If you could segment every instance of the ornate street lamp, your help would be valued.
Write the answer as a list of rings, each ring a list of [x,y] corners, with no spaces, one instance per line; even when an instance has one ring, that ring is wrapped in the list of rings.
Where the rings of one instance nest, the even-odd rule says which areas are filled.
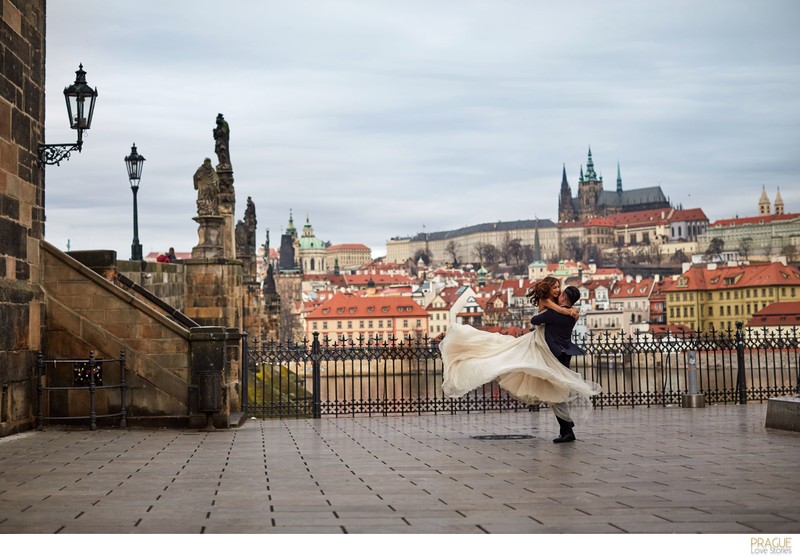
[[[96,100],[98,93],[96,88],[92,89],[87,83],[85,78],[86,74],[81,63],[76,73],[75,83],[65,88],[64,93],[71,128],[77,131],[77,143],[69,144],[38,144],[38,162],[41,167],[50,164],[60,164],[61,160],[69,158],[72,151],[81,151],[84,131],[90,129]]]
[[[137,196],[143,165],[145,158],[138,153],[134,142],[130,154],[124,158],[127,169],[133,195],[133,238],[131,256],[131,261],[142,261],[142,246],[139,242],[138,233],[138,217]]]

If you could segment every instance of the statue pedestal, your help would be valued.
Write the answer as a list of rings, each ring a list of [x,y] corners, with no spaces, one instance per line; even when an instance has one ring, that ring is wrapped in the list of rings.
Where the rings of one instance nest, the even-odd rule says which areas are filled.
[[[215,259],[224,257],[224,244],[223,232],[225,223],[225,219],[221,216],[217,215],[209,215],[205,216],[197,216],[192,219],[199,223],[198,229],[199,243],[192,250],[192,259]]]
[[[225,258],[233,259],[236,258],[235,226],[234,216],[235,210],[235,193],[233,185],[234,180],[232,167],[228,164],[217,164],[216,172],[219,179],[219,213],[224,219],[222,245]]]

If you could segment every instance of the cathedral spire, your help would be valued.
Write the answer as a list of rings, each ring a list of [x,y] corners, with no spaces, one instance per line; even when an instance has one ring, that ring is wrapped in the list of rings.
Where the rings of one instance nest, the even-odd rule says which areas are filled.
[[[536,222],[534,235],[533,254],[533,261],[542,261],[542,257],[540,240],[539,231],[539,220],[536,216]]]
[[[573,203],[572,193],[567,179],[565,165],[564,163],[562,169],[562,181],[559,196],[559,222],[570,222],[576,219]]]
[[[591,147],[589,146],[586,172],[586,176],[587,180],[592,180],[596,179],[596,175],[594,169],[594,164],[592,158]]]
[[[616,189],[617,193],[621,194],[623,190],[622,185],[622,183],[619,160],[618,162],[617,169],[617,174]]]

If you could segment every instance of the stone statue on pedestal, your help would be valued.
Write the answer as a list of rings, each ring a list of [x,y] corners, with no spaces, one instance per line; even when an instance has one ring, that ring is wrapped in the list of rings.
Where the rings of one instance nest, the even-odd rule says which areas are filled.
[[[219,258],[224,256],[222,232],[225,220],[220,215],[220,204],[219,200],[220,184],[219,177],[212,165],[210,158],[205,158],[203,164],[198,168],[193,177],[194,187],[197,192],[197,216],[193,218],[199,225],[198,229],[199,243],[192,249],[192,259],[198,259]]]
[[[235,229],[236,251],[236,257],[245,261],[245,269],[249,275],[255,276],[257,267],[256,260],[256,228],[257,224],[255,206],[251,197],[248,197],[244,220],[238,222]]]
[[[246,236],[247,254],[254,257],[256,253],[256,232],[257,224],[255,206],[252,198],[248,196],[246,204],[246,209],[244,219],[246,227]]]
[[[198,168],[193,177],[194,183],[194,188],[197,192],[197,212],[199,216],[215,215],[219,215],[219,179],[216,172],[212,166],[210,158],[205,158],[203,164]]]
[[[216,127],[213,131],[213,136],[215,140],[215,152],[218,156],[219,166],[224,167],[231,167],[229,148],[229,142],[230,132],[228,123],[224,119],[223,115],[219,113],[216,119]]]

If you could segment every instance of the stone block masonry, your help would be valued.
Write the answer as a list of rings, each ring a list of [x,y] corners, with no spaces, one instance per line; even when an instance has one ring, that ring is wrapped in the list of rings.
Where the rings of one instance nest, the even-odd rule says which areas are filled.
[[[37,352],[43,347],[44,299],[38,283],[40,262],[37,244],[44,236],[44,173],[36,164],[38,143],[44,141],[44,110],[45,0],[0,0],[0,395],[0,437],[33,427],[33,398],[32,381]]]

